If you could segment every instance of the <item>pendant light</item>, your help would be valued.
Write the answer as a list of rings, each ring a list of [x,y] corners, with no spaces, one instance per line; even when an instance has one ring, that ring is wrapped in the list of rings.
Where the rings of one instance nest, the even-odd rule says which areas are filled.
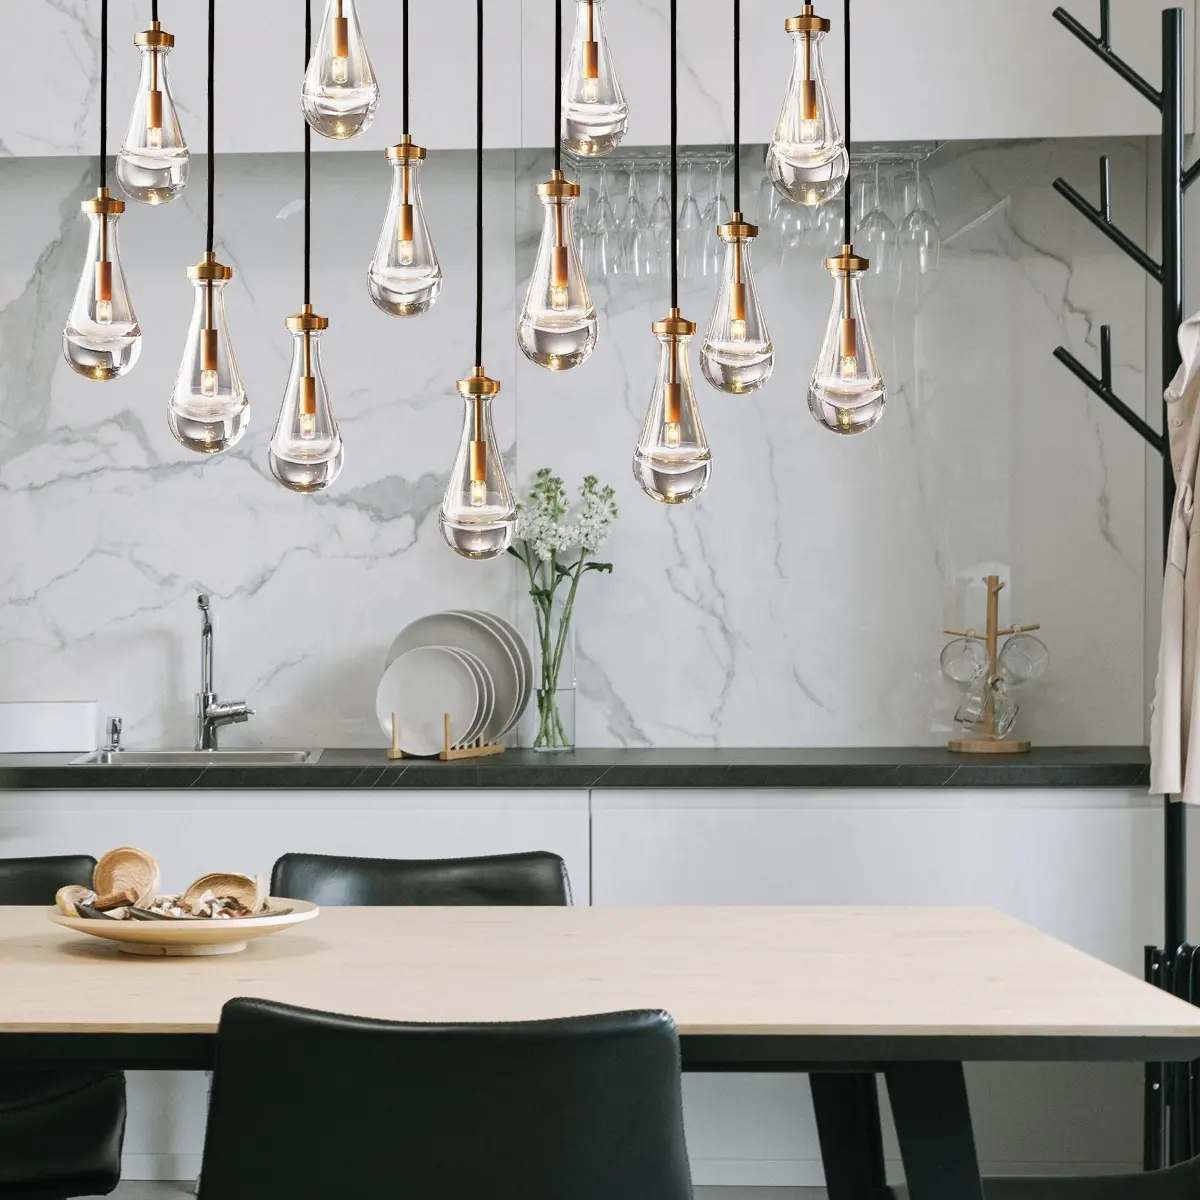
[[[151,0],[151,27],[136,34],[133,40],[141,55],[140,79],[124,142],[116,160],[116,175],[123,191],[133,200],[152,205],[167,203],[184,191],[189,171],[189,150],[183,135],[168,78],[168,57],[174,45],[174,36],[162,29],[158,17],[158,0]]]
[[[315,49],[307,60],[301,99],[306,121],[322,136],[339,140],[349,139],[366,131],[373,121],[379,98],[379,91],[365,45],[354,0],[327,0],[325,13]],[[313,0],[302,0],[307,8]]]
[[[107,184],[107,106],[108,0],[101,0],[99,188],[95,197],[81,203],[81,209],[88,217],[90,228],[86,260],[63,332],[63,354],[74,372],[96,381],[107,381],[125,375],[136,363],[141,349],[141,333],[127,289],[120,260],[116,225],[125,207],[124,202],[110,196]]]
[[[300,312],[288,317],[285,323],[294,340],[291,367],[275,430],[268,448],[268,463],[275,478],[284,488],[303,494],[319,492],[330,486],[340,474],[344,459],[343,445],[329,399],[321,364],[320,349],[321,337],[329,325],[329,319],[314,312],[310,299],[311,267],[311,127],[307,122],[304,131],[304,198],[303,304]],[[309,61],[311,40],[311,12],[305,0],[305,58]]]
[[[682,504],[695,498],[707,485],[711,471],[711,456],[690,377],[687,348],[697,325],[681,316],[678,301],[677,30],[677,0],[670,0],[670,17],[671,247],[671,306],[669,315],[651,326],[660,343],[660,360],[642,432],[633,457],[633,475],[649,497],[666,504]]]
[[[565,178],[561,166],[561,141],[554,137],[554,168],[550,179],[538,185],[537,193],[543,206],[543,228],[535,263],[518,323],[518,344],[527,358],[550,371],[564,371],[580,365],[591,355],[597,340],[597,319],[581,264],[574,231],[574,206],[580,194],[580,185]],[[556,135],[560,116],[560,80],[562,52],[561,0],[550,0],[555,10],[555,58],[553,111]]]
[[[812,3],[806,3],[800,15],[786,20],[785,28],[793,40],[793,66],[788,90],[766,158],[766,170],[774,185],[783,196],[794,203],[815,206],[835,197],[844,184],[849,171],[848,140],[841,136],[825,82],[821,56],[821,44],[830,27],[830,20],[815,15]]]
[[[724,258],[717,296],[701,350],[701,371],[712,386],[723,392],[741,394],[757,391],[772,375],[774,361],[773,347],[759,303],[751,266],[751,244],[759,232],[756,226],[745,221],[741,209],[740,136],[740,0],[733,0],[733,174],[734,208],[730,221],[717,226],[717,235],[724,244]]]
[[[810,383],[808,397],[811,413],[823,427],[838,434],[857,434],[872,428],[882,416],[888,397],[871,341],[861,290],[861,280],[871,263],[856,254],[849,240],[852,228],[851,191],[848,177],[844,199],[844,224],[847,240],[840,255],[827,259],[825,265],[834,281],[833,302],[822,346]],[[847,145],[850,137],[851,83],[851,49],[850,0],[844,0],[845,42],[845,114]]]
[[[483,278],[483,248],[484,0],[477,0],[476,286],[475,367],[470,376],[457,382],[457,389],[464,401],[464,422],[459,446],[442,504],[438,525],[447,544],[461,557],[478,560],[492,559],[505,552],[511,543],[516,523],[516,506],[495,441],[491,411],[492,399],[501,391],[499,382],[488,377],[482,364]]]
[[[230,341],[225,316],[224,293],[233,269],[217,261],[214,249],[215,147],[214,125],[215,65],[215,0],[208,0],[207,159],[207,200],[206,253],[201,261],[187,269],[195,292],[192,317],[177,378],[168,405],[168,423],[174,437],[186,448],[204,454],[220,453],[239,443],[249,424],[249,404]]]
[[[576,26],[565,76],[562,80],[560,138],[562,147],[579,156],[595,157],[610,154],[624,138],[628,122],[628,107],[615,72],[602,25],[601,10],[602,0],[576,0]]]
[[[372,300],[381,311],[394,316],[411,316],[426,312],[437,299],[441,289],[442,272],[424,216],[417,175],[427,151],[413,142],[409,132],[409,0],[402,0],[402,59],[403,81],[402,109],[403,131],[400,143],[387,148],[386,155],[393,172],[391,191],[380,237],[368,273],[368,290]]]

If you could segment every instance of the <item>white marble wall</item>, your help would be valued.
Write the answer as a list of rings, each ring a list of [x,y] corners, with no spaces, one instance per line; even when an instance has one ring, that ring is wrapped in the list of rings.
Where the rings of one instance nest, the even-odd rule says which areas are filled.
[[[641,496],[628,469],[656,361],[649,323],[666,310],[667,296],[596,283],[602,342],[578,373],[551,377],[522,360],[511,335],[536,234],[531,188],[548,164],[506,151],[488,154],[486,367],[503,382],[497,429],[520,481],[545,464],[575,479],[590,470],[616,485],[623,515],[609,549],[615,574],[589,578],[579,617],[579,743],[595,745],[934,744],[946,737],[954,697],[936,674],[941,625],[981,617],[963,610],[966,583],[994,567],[1011,580],[1015,617],[1043,621],[1054,664],[1025,706],[1026,730],[1043,742],[1137,742],[1143,737],[1144,457],[1140,442],[1049,357],[1058,341],[1090,360],[1102,320],[1114,325],[1117,388],[1134,403],[1143,395],[1145,288],[1141,275],[1050,191],[1055,173],[1090,182],[1098,146],[1078,142],[943,149],[933,162],[946,252],[920,298],[870,295],[875,332],[887,355],[892,408],[871,436],[843,441],[823,433],[806,413],[805,383],[828,310],[829,284],[814,255],[756,264],[780,363],[769,387],[752,399],[725,398],[698,383],[716,463],[710,488],[694,507],[667,511]],[[374,744],[381,739],[372,714],[375,682],[388,641],[405,621],[438,607],[486,606],[516,617],[523,601],[511,560],[468,565],[442,546],[435,516],[460,425],[454,384],[472,358],[471,155],[431,156],[425,175],[427,209],[448,281],[436,309],[412,324],[390,320],[373,309],[363,283],[386,197],[387,168],[379,154],[320,155],[315,161],[314,305],[331,318],[325,367],[347,445],[346,469],[329,495],[297,498],[273,484],[263,458],[286,373],[289,341],[282,319],[300,303],[300,219],[277,215],[300,194],[296,156],[227,157],[218,161],[218,254],[237,269],[228,300],[232,333],[254,405],[251,434],[231,455],[207,462],[189,455],[172,441],[163,416],[191,305],[184,268],[203,252],[203,161],[184,200],[159,211],[131,206],[121,230],[124,259],[145,338],[142,360],[126,379],[102,386],[75,377],[60,359],[59,334],[81,264],[85,229],[77,203],[94,185],[93,168],[75,158],[0,159],[0,699],[94,698],[125,719],[129,743],[186,743],[198,668],[195,591],[211,590],[219,618],[216,683],[226,698],[247,697],[259,715],[226,735],[227,744]],[[1122,222],[1137,237],[1145,211],[1145,147],[1111,143]],[[682,306],[703,327],[711,297],[688,285]]]

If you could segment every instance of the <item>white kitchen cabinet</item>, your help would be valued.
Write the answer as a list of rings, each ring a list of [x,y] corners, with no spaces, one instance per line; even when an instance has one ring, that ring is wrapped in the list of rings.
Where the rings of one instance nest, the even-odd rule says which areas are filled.
[[[854,135],[856,142],[1157,134],[1158,113],[1051,19],[1053,0],[1014,0],[1001,4],[940,0],[858,0],[854,6],[855,62]],[[95,155],[98,135],[98,5],[88,0],[32,0],[22,8],[22,37],[28,45],[55,46],[54,55],[14,55],[0,79],[0,153],[19,156]],[[299,98],[303,64],[302,7],[280,0],[218,9],[216,115],[219,153],[299,152],[304,140]],[[511,0],[486,6],[485,140],[488,147],[550,146],[553,129],[553,6],[549,0]],[[411,6],[412,134],[430,149],[470,148],[475,142],[475,6],[472,0],[442,0]],[[680,139],[685,144],[724,143],[731,139],[731,0],[689,0],[680,6]],[[629,145],[660,145],[668,142],[667,0],[606,0],[605,15],[612,49],[631,108]],[[792,51],[782,21],[800,10],[800,0],[756,0],[743,6],[743,141],[769,141],[786,86]],[[359,12],[382,93],[375,123],[367,133],[344,144],[313,136],[316,151],[379,150],[399,139],[401,115],[400,5],[380,0],[359,0]],[[164,24],[178,39],[170,60],[173,89],[194,154],[204,149],[206,7],[176,3],[164,11]],[[138,59],[131,37],[148,22],[145,0],[112,0],[110,8],[110,153],[119,149],[137,81]],[[1155,86],[1160,82],[1160,0],[1118,0],[1113,11],[1113,47]],[[840,110],[842,69],[841,0],[826,0],[817,10],[834,21],[825,54],[828,78]],[[1098,22],[1095,0],[1066,0],[1065,7],[1094,30]],[[1188,78],[1193,60],[1195,0],[1184,0]],[[573,0],[562,0],[569,31]],[[316,20],[324,0],[312,0]]]
[[[0,792],[0,856],[101,852],[115,845],[134,844],[153,852],[162,866],[164,889],[179,889],[203,872],[218,869],[268,873],[277,856],[288,851],[396,857],[449,857],[543,849],[560,853],[567,863],[576,902],[585,905],[589,896],[588,797],[587,791],[420,790],[380,789],[347,791],[136,791]],[[206,1088],[204,1075],[172,1072],[129,1073],[129,1117],[123,1170],[128,1179],[189,1179],[198,1173],[203,1140]]]
[[[855,142],[1103,136],[1159,133],[1160,117],[1154,109],[1051,18],[1055,0],[1011,0],[1002,4],[940,0],[856,0],[853,9],[854,62],[853,137]],[[679,137],[683,144],[725,143],[732,139],[731,0],[691,0],[679,6]],[[611,49],[631,108],[629,145],[661,145],[669,142],[668,0],[605,0],[605,17]],[[800,0],[756,0],[742,5],[742,140],[749,143],[769,141],[785,92],[791,65],[791,43],[783,21],[801,10]],[[526,146],[549,146],[554,7],[544,0],[525,0],[522,40],[523,130]],[[1112,11],[1113,48],[1157,88],[1161,77],[1160,0],[1118,0]],[[841,0],[822,0],[815,9],[834,24],[823,46],[827,76],[839,113],[842,107],[843,53]],[[1065,0],[1064,7],[1092,30],[1099,29],[1096,0]],[[1194,60],[1194,0],[1184,0],[1187,78]],[[1193,114],[1188,87],[1188,129]]]
[[[0,81],[0,153],[12,155],[95,155],[98,141],[99,5],[95,0],[32,0],[21,8],[21,38],[26,45],[54,47],[54,54],[12,54]],[[216,122],[218,153],[299,152],[303,147],[303,121],[299,99],[304,65],[303,6],[293,0],[255,0],[251,3],[217,5],[217,61]],[[474,148],[476,112],[475,0],[439,0],[410,5],[411,124],[414,140],[429,148]],[[358,10],[381,95],[374,123],[366,133],[345,143],[313,135],[314,152],[379,150],[400,140],[402,111],[400,5],[386,0],[360,0]],[[486,5],[485,137],[488,147],[516,147],[520,141],[520,28],[516,5]],[[207,5],[197,3],[164,5],[161,22],[177,39],[169,70],[185,133],[194,154],[203,153],[205,138]],[[110,0],[109,153],[120,148],[137,83],[139,60],[132,36],[148,25],[149,5],[143,0]],[[315,23],[321,19],[325,0],[311,0]]]
[[[1142,945],[1157,940],[1162,810],[1145,795],[1129,791],[888,790],[870,791],[696,790],[681,791],[593,791],[593,903],[611,905],[728,904],[869,904],[988,905],[1002,910],[1140,976]],[[981,1159],[987,1172],[1090,1172],[1136,1167],[1140,1159],[1141,1068],[1125,1064],[991,1065],[969,1068]],[[794,1077],[686,1076],[685,1105],[694,1176],[698,1184],[819,1185],[823,1178],[806,1080]],[[895,1140],[888,1140],[889,1171],[899,1171]]]

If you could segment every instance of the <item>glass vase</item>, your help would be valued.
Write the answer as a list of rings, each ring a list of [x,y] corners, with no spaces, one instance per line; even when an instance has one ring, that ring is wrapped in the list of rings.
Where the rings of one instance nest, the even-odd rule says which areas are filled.
[[[575,633],[571,622],[572,610],[565,601],[570,590],[569,583],[565,582],[556,590],[548,611],[535,604],[530,641],[535,660],[535,676],[533,693],[526,714],[526,736],[524,742],[535,750],[551,752],[574,749],[576,706]]]

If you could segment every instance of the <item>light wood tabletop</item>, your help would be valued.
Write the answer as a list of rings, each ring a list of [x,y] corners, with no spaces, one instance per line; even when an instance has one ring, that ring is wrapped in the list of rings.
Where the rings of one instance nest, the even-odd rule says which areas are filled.
[[[998,912],[982,909],[896,908],[326,908],[317,919],[225,957],[148,959],[121,955],[112,944],[56,927],[41,908],[0,908],[0,1043],[6,1034],[213,1034],[224,1002],[234,996],[262,997],[314,1008],[392,1019],[434,1022],[507,1021],[646,1007],[671,1011],[685,1039],[763,1038],[871,1042],[885,1058],[913,1056],[903,1046],[949,1038],[947,1057],[993,1057],[986,1047],[1006,1045],[995,1057],[1016,1057],[1021,1046],[1035,1046],[1029,1057],[1139,1057],[1139,1041],[1152,1039],[1157,1057],[1200,1057],[1200,1010]],[[1097,1040],[1126,1049],[1095,1054]]]

